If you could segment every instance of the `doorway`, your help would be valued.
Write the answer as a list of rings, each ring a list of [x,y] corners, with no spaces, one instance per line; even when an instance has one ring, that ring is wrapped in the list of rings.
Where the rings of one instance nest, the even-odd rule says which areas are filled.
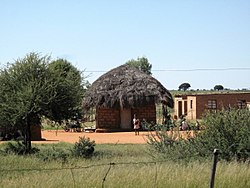
[[[132,123],[131,114],[131,110],[130,108],[128,109],[121,109],[120,112],[120,117],[121,121],[120,128],[123,129],[131,129],[131,121]]]
[[[179,118],[182,114],[183,116],[182,109],[182,101],[178,101],[178,116]]]

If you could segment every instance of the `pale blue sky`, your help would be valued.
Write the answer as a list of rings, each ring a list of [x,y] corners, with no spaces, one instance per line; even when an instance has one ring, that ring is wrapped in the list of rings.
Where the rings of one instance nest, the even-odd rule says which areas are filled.
[[[167,89],[177,89],[181,83],[186,82],[191,83],[191,89],[211,89],[217,84],[221,84],[225,87],[233,89],[250,88],[250,0],[244,0],[156,0],[53,0],[0,0],[0,62],[2,66],[19,58],[23,58],[27,53],[38,52],[44,55],[50,55],[54,58],[66,58],[81,70],[86,70],[86,74],[90,74],[88,80],[92,82],[105,72],[89,72],[94,71],[107,71],[120,65],[131,59],[143,56],[147,57],[152,65],[153,74]],[[187,71],[195,69],[227,69],[230,68],[244,68],[235,70],[203,70]]]

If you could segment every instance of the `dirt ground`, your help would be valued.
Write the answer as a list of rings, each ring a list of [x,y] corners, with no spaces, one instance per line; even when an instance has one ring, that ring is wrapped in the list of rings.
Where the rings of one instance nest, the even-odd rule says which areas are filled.
[[[52,143],[65,142],[74,143],[78,141],[80,137],[84,137],[82,136],[89,137],[91,141],[92,140],[93,140],[97,143],[114,143],[123,144],[127,143],[142,144],[146,143],[146,139],[148,134],[148,132],[140,132],[140,135],[135,135],[134,132],[119,132],[105,133],[85,132],[66,132],[61,130],[57,131],[51,130],[45,130],[43,131],[42,132],[42,138],[46,140],[42,141],[32,141],[32,143]]]

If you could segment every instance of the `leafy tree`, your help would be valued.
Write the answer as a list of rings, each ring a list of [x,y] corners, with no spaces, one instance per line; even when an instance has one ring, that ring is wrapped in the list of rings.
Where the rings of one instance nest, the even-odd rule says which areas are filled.
[[[15,63],[0,71],[0,118],[1,126],[22,131],[25,138],[24,144],[27,152],[31,152],[31,125],[40,125],[40,118],[44,116],[58,122],[73,115],[75,112],[76,108],[80,103],[82,89],[80,72],[68,62],[64,60],[58,60],[50,63],[50,57],[47,56],[41,57],[36,53],[30,53],[25,58],[16,60]]]
[[[52,82],[56,85],[53,89],[53,92],[56,93],[56,100],[52,100],[49,105],[50,107],[47,115],[50,119],[60,123],[62,120],[71,118],[80,114],[81,108],[81,104],[80,102],[83,96],[84,91],[83,84],[83,79],[81,76],[81,72],[74,67],[71,63],[66,60],[62,59],[57,60],[53,61],[48,65],[48,69],[50,73]]]
[[[221,85],[215,85],[214,88],[214,90],[219,90],[217,91],[222,90],[225,88]]]
[[[139,58],[141,57],[138,57],[137,60],[132,59],[125,63],[135,67],[144,72],[150,75],[152,74],[151,72],[152,64],[150,64],[147,58],[143,57]]]
[[[183,83],[179,86],[179,90],[181,90],[185,91],[191,87],[192,86],[188,83]]]

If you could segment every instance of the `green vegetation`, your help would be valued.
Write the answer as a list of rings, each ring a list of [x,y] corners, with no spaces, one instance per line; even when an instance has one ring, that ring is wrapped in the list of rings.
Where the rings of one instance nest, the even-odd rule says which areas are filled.
[[[195,137],[188,136],[189,132],[185,133],[187,138],[181,139],[176,139],[181,137],[178,133],[174,132],[171,134],[166,134],[166,130],[161,129],[154,134],[150,135],[148,142],[153,149],[161,153],[163,157],[173,160],[203,160],[209,157],[215,148],[220,150],[220,158],[229,161],[237,160],[238,161],[248,161],[250,158],[250,111],[247,109],[233,109],[229,111],[223,110],[219,112],[209,113],[204,117],[203,122],[206,127],[205,129],[199,132],[194,132]]]
[[[79,138],[79,142],[76,142],[72,150],[72,154],[77,157],[90,158],[93,154],[95,145],[95,141],[90,141],[90,139],[89,138],[81,137]]]
[[[183,83],[180,85],[178,90],[179,90],[182,91],[180,90],[184,91],[188,90],[191,86],[189,83]]]
[[[8,133],[10,132],[15,133],[20,131],[24,137],[24,144],[27,153],[31,151],[31,132],[30,127],[42,124],[41,123],[41,118],[44,117],[59,123],[80,114],[80,107],[82,98],[84,91],[84,84],[81,72],[76,69],[70,62],[60,59],[53,61],[51,61],[49,56],[43,56],[43,57],[36,53],[31,53],[22,59],[17,59],[14,64],[10,64],[5,68],[0,70],[0,123],[1,121],[0,130]]]
[[[219,160],[215,180],[215,187],[240,188],[250,187],[249,149],[249,135],[250,115],[248,110],[233,110],[207,114],[203,121],[207,128],[200,133],[196,133],[197,137],[193,138],[186,135],[188,139],[175,139],[181,135],[176,134],[168,135],[161,129],[147,138],[149,144],[101,144],[95,145],[94,141],[91,141],[87,138],[81,138],[75,145],[66,143],[52,144],[36,144],[37,152],[27,155],[19,155],[11,154],[11,149],[15,151],[14,153],[19,154],[19,146],[12,147],[8,142],[0,145],[1,152],[0,171],[0,187],[144,187],[185,187],[190,188],[197,187],[208,187],[209,183],[212,164],[212,152],[214,148],[220,149]]]
[[[149,152],[148,145],[118,144],[111,144],[97,145],[93,157],[88,159],[78,158],[72,157],[65,161],[57,158],[52,159],[54,151],[68,151],[74,145],[65,143],[57,144],[33,144],[45,155],[27,155],[23,156],[17,155],[2,155],[0,162],[0,187],[87,187],[140,187],[146,188],[157,187],[175,187],[180,188],[184,187],[191,188],[195,187],[200,188],[209,186],[209,182],[212,163],[211,160],[200,162],[196,161],[188,163],[179,163],[158,158],[153,158]],[[230,162],[219,161],[216,174],[215,183],[215,187],[220,188],[235,188],[244,188],[250,186],[250,170],[249,165],[245,163]],[[48,156],[52,160],[44,160],[43,156]],[[0,148],[3,148],[5,144],[1,144]]]
[[[84,137],[80,137],[78,142],[76,142],[74,146],[72,148],[70,147],[63,148],[61,147],[50,147],[40,150],[39,148],[33,147],[31,151],[28,154],[33,154],[45,161],[57,160],[61,160],[65,162],[69,160],[68,159],[72,157],[89,158],[93,156],[95,144],[95,141],[92,141],[88,138]],[[15,155],[22,155],[27,154],[26,150],[26,148],[23,142],[7,142],[0,152],[4,155],[14,154]]]
[[[138,57],[137,60],[132,59],[126,62],[126,64],[128,64],[135,67],[144,72],[150,75],[152,74],[151,72],[152,64],[150,64],[147,58],[143,57],[139,58],[141,57]]]
[[[170,90],[170,92],[172,95],[173,96],[180,95],[184,95],[201,94],[214,94],[221,93],[219,94],[224,93],[240,93],[238,92],[242,93],[246,92],[249,93],[250,91],[249,89],[233,90],[223,88],[225,89],[223,90],[214,90],[214,88],[210,90],[202,89],[192,90],[192,89],[184,91],[180,90]]]
[[[17,60],[14,64],[9,65],[4,69],[0,70],[0,117],[1,127],[13,132],[21,131],[25,138],[24,142],[7,142],[0,145],[0,187],[151,187],[200,187],[208,187],[211,167],[213,149],[220,149],[218,169],[216,176],[215,187],[250,187],[250,170],[249,166],[250,152],[250,110],[233,110],[207,114],[202,121],[205,126],[204,130],[195,132],[195,137],[190,136],[188,131],[185,138],[180,138],[179,132],[168,134],[161,124],[153,126],[155,131],[149,136],[147,145],[119,144],[107,144],[97,145],[88,138],[83,137],[75,144],[62,143],[56,144],[38,144],[31,148],[30,125],[42,125],[44,129],[55,129],[62,128],[70,118],[76,120],[83,118],[82,127],[93,127],[94,118],[94,109],[82,114],[80,106],[83,95],[89,84],[83,80],[80,72],[66,60],[60,59],[51,62],[49,57],[33,53],[29,53],[25,58]],[[212,91],[186,91],[191,87],[189,83],[184,83],[178,87],[180,91],[173,91],[172,94],[185,94],[222,92],[219,84]],[[136,60],[131,60],[126,63],[138,68],[150,75],[152,65],[143,57]],[[157,105],[157,123],[162,124],[162,105]],[[224,89],[223,92],[238,92]]]
[[[220,91],[218,90],[223,90],[225,88],[221,85],[216,85],[214,86],[214,90]]]

